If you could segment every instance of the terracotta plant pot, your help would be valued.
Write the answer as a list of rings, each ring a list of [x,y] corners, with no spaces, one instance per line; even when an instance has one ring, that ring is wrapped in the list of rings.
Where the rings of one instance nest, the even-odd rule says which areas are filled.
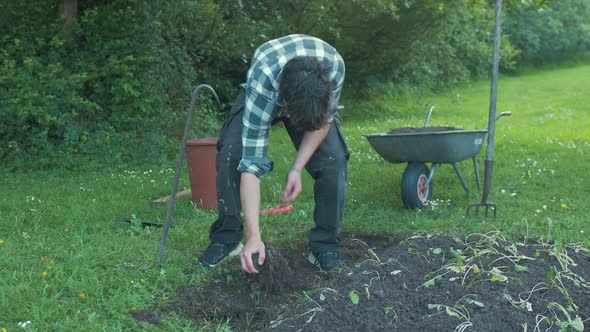
[[[197,208],[208,209],[212,209],[217,208],[216,177],[216,159],[217,149],[216,151],[217,138],[201,138],[187,141],[185,149],[189,172],[192,200]]]

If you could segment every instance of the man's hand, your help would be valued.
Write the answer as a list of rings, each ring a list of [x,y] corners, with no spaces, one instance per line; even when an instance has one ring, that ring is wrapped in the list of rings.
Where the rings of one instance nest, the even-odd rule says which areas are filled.
[[[285,189],[280,198],[281,200],[286,201],[291,201],[295,199],[302,190],[301,174],[298,170],[293,168],[289,172],[287,177],[287,181],[285,187]]]
[[[317,130],[305,132],[296,157],[288,174],[285,189],[280,198],[282,201],[291,201],[295,199],[302,190],[301,177],[301,171],[308,162],[328,133],[330,129],[330,124]]]
[[[246,272],[251,274],[258,273],[258,272],[254,266],[252,259],[253,254],[259,254],[258,260],[258,264],[261,265],[264,263],[266,256],[264,243],[259,239],[251,239],[247,240],[246,244],[242,250],[240,254],[241,268]]]

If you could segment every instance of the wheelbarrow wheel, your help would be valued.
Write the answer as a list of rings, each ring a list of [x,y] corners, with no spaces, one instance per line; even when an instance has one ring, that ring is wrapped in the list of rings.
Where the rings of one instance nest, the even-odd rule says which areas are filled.
[[[428,185],[429,169],[424,163],[408,163],[408,164],[404,171],[402,179],[402,198],[403,204],[406,209],[414,209],[423,207],[425,203],[431,199],[432,195],[432,182]]]

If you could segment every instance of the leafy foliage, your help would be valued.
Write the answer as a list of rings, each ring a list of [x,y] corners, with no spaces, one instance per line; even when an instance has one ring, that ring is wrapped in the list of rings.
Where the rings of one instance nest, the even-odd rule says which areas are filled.
[[[577,56],[581,53],[590,49],[590,2],[583,0],[562,0],[548,2],[546,6],[532,10],[524,5],[517,6],[512,14],[507,16],[505,26],[505,31],[512,43],[522,51],[517,59],[523,63],[539,64],[553,62]]]
[[[401,0],[341,1],[332,0],[296,1],[258,0],[254,1],[182,0],[172,3],[144,0],[78,0],[78,15],[73,24],[71,34],[64,33],[63,1],[22,0],[0,3],[0,10],[0,158],[13,168],[77,168],[104,164],[165,160],[174,154],[184,123],[191,91],[197,84],[208,83],[219,93],[224,109],[230,108],[239,84],[244,81],[251,55],[257,45],[269,39],[292,33],[311,34],[328,41],[342,53],[347,65],[347,87],[363,87],[376,81],[392,81],[404,89],[409,86],[440,87],[487,76],[490,68],[494,9],[492,2],[485,0],[438,0],[416,1]],[[565,55],[588,50],[590,5],[582,0],[550,1],[514,1],[508,1],[505,18],[507,36],[502,39],[502,69],[513,69],[519,61],[531,62],[554,61]],[[215,136],[224,115],[208,96],[199,101],[191,136]]]

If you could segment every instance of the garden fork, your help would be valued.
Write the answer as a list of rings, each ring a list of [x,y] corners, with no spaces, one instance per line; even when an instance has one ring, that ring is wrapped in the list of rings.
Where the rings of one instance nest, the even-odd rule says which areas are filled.
[[[497,210],[495,204],[487,201],[491,184],[493,165],[493,151],[496,116],[496,106],[498,79],[499,62],[500,54],[501,20],[502,0],[496,0],[495,22],[494,37],[493,59],[489,114],[488,127],[488,141],[486,153],[486,159],[484,162],[485,167],[484,176],[484,188],[481,202],[470,204],[467,208],[466,215],[469,215],[470,208],[475,207],[475,215],[478,215],[480,206],[481,207],[485,208],[485,216],[487,217],[490,208],[493,210],[495,219]]]

